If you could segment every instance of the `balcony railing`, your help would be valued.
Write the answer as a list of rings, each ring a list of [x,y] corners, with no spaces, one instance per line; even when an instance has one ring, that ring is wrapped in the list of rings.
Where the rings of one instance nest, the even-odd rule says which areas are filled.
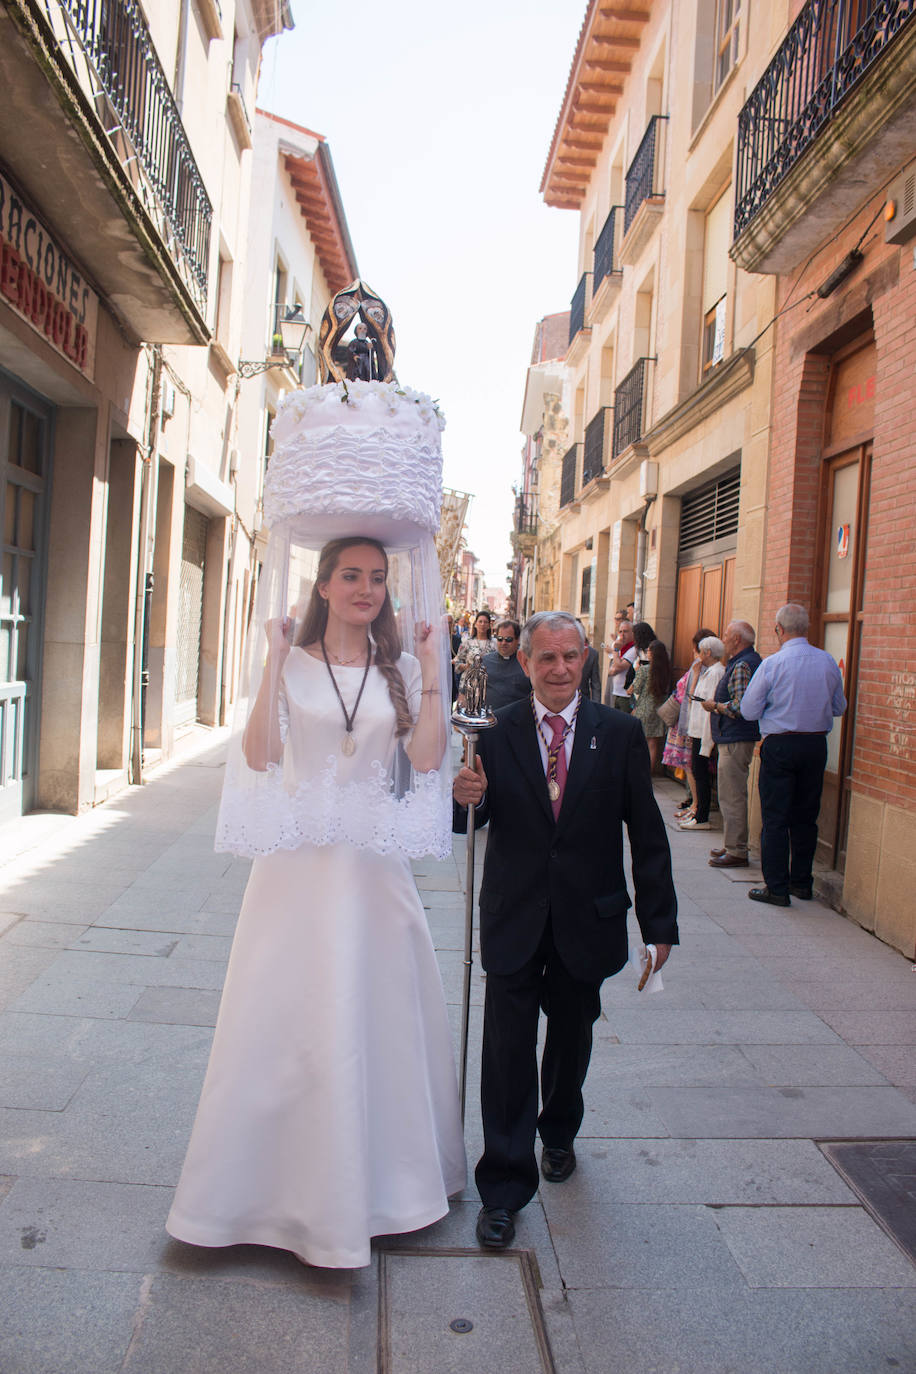
[[[69,27],[91,66],[120,127],[105,130],[112,139],[126,136],[172,237],[176,258],[184,258],[195,296],[203,306],[206,302],[212,209],[166,77],[154,47],[138,0],[44,0],[49,19],[56,32],[55,12],[66,14]],[[73,65],[73,41],[61,41],[61,51]]]
[[[624,234],[628,231],[641,205],[649,198],[664,194],[663,189],[659,184],[658,132],[660,123],[668,117],[657,115],[651,118],[643,138],[626,174],[625,185]]]
[[[576,475],[579,444],[573,444],[566,452],[562,460],[559,508],[567,506],[574,500],[576,488]]]
[[[604,279],[620,269],[616,261],[616,233],[618,226],[618,213],[623,207],[613,206],[595,244],[594,253],[594,289],[597,293],[597,288]]]
[[[571,343],[584,326],[587,300],[589,272],[585,272],[579,282],[570,304],[570,316],[568,342]]]
[[[615,390],[612,460],[628,447],[639,440],[643,433],[645,389],[647,366],[653,359],[641,357]]]
[[[755,216],[812,142],[837,108],[916,12],[916,0],[809,0],[739,114],[735,222],[736,237]]]
[[[586,427],[584,442],[582,484],[583,488],[593,479],[603,473],[605,465],[604,461],[605,443],[611,411],[610,407],[601,407]]]
[[[515,520],[515,530],[518,535],[536,536],[538,529],[538,518],[533,506],[526,503],[519,502],[516,507]]]

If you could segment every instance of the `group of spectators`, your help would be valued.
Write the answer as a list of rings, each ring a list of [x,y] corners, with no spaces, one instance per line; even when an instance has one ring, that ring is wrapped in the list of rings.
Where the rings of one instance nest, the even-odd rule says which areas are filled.
[[[657,771],[662,761],[662,751],[667,729],[658,713],[658,707],[669,697],[671,686],[671,663],[666,645],[660,640],[648,621],[631,621],[632,606],[615,612],[615,637],[610,647],[610,659],[604,694],[604,704],[632,714],[640,721],[648,744],[652,770]]]
[[[826,755],[826,737],[834,718],[846,710],[841,675],[832,657],[807,642],[808,618],[805,609],[792,602],[777,612],[775,632],[781,651],[763,662],[755,649],[755,629],[745,620],[731,620],[721,638],[704,626],[693,635],[694,660],[672,688],[672,663],[666,647],[647,621],[633,621],[633,603],[615,613],[615,639],[607,647],[610,655],[603,705],[633,714],[640,722],[647,742],[653,772],[665,767],[684,774],[688,792],[674,814],[681,830],[711,830],[710,811],[714,779],[723,821],[722,845],[710,850],[709,865],[722,868],[748,866],[748,777],[753,754],[763,735],[759,789],[763,822],[762,865],[767,886],[750,890],[751,899],[787,906],[790,896],[811,897],[811,869],[817,838],[817,820]],[[452,625],[453,662],[457,679],[472,648],[480,648],[487,673],[487,702],[495,710],[528,695],[532,685],[517,659],[521,628],[516,620],[501,619],[493,629],[491,614],[482,611],[464,636]],[[598,651],[584,639],[587,649],[580,685],[581,697],[597,701],[601,695]],[[670,698],[678,708],[677,720],[669,726],[658,711]]]

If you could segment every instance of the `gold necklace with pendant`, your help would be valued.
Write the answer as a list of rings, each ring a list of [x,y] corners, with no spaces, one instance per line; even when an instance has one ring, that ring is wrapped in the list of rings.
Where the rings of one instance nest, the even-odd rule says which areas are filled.
[[[372,648],[371,641],[367,641],[367,651],[366,664],[359,690],[352,712],[348,712],[335,677],[329,660],[323,634],[320,641],[323,657],[344,716],[345,726],[345,733],[340,745],[341,751],[346,757],[351,757],[356,751],[356,741],[353,734],[353,729],[356,716],[371,665],[371,658]]]

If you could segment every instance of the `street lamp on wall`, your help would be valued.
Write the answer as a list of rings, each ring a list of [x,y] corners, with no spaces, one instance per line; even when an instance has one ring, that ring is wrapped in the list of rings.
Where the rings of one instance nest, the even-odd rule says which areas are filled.
[[[275,314],[275,326],[271,340],[271,353],[265,360],[241,360],[237,372],[240,378],[246,379],[278,367],[294,367],[298,362],[308,332],[312,327],[303,315],[301,305],[286,307],[278,304]]]

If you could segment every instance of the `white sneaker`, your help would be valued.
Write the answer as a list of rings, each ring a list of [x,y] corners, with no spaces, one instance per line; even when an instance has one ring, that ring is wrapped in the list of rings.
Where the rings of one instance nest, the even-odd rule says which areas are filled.
[[[690,817],[680,822],[679,828],[683,830],[710,830],[712,827],[710,821],[702,822],[697,821],[695,817]]]

